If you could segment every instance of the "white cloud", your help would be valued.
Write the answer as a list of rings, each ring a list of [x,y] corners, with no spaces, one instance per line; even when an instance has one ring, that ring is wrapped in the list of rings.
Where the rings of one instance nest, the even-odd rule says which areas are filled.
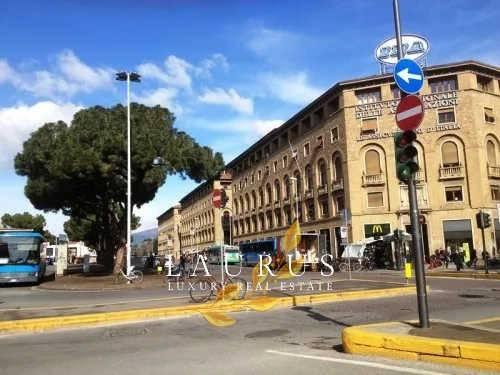
[[[233,119],[229,119],[222,121],[193,120],[191,123],[192,126],[197,128],[217,132],[223,132],[227,135],[235,135],[239,137],[249,137],[253,142],[273,129],[283,124],[284,120],[276,119],[266,120],[254,118],[235,118]],[[219,136],[214,138],[220,138]]]
[[[298,36],[290,32],[262,27],[251,30],[250,35],[248,42],[248,47],[254,52],[259,55],[263,55],[278,48],[280,49],[295,42],[298,38]]]
[[[132,94],[132,100],[143,104],[149,106],[154,106],[159,105],[163,107],[166,107],[177,115],[180,115],[183,111],[182,107],[175,101],[179,91],[175,88],[159,88],[151,91],[146,91],[140,95]]]
[[[197,68],[197,74],[205,78],[211,78],[211,71],[217,67],[221,67],[226,72],[229,68],[229,64],[226,57],[223,54],[217,53],[208,58],[203,60]]]
[[[0,108],[0,127],[2,134],[0,138],[0,169],[9,169],[13,167],[13,160],[15,155],[22,150],[22,144],[29,138],[30,134],[45,123],[61,120],[70,123],[74,113],[82,109],[84,107],[71,103],[58,104],[51,101],[42,101],[31,106],[21,105],[10,107]]]
[[[245,98],[239,95],[236,90],[231,88],[227,91],[221,88],[216,88],[212,90],[207,90],[201,95],[197,98],[202,102],[212,104],[226,105],[241,113],[245,113],[249,114],[253,113],[253,102],[251,98]]]
[[[81,61],[71,50],[66,50],[57,55],[57,64],[49,70],[43,70],[29,71],[21,70],[11,67],[6,60],[0,60],[0,83],[9,83],[17,89],[28,92],[38,97],[54,98],[69,97],[74,95],[79,92],[90,92],[94,90],[103,88],[110,87],[113,77],[114,70],[110,68],[94,68]]]
[[[152,63],[145,63],[138,66],[138,73],[147,78],[156,79],[163,83],[180,88],[190,89],[192,80],[188,71],[193,69],[192,65],[186,61],[170,54],[166,59],[164,63],[164,68],[158,66]]]
[[[285,102],[302,105],[310,102],[319,96],[323,90],[313,86],[308,82],[308,78],[306,72],[299,72],[299,73],[288,75],[278,75],[271,73],[262,75],[260,79],[262,83],[265,87],[266,91]]]

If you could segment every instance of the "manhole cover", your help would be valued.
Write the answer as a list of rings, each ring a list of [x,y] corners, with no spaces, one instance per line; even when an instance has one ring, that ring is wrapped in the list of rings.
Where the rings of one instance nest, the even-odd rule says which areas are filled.
[[[290,330],[278,329],[273,329],[275,330],[271,330],[259,331],[253,332],[246,335],[245,334],[245,338],[266,338],[282,336],[290,332],[288,331]]]
[[[466,298],[485,298],[487,297],[483,295],[473,294],[463,294],[459,295],[459,297]]]
[[[105,332],[104,336],[108,338],[118,337],[131,336],[137,336],[146,335],[150,332],[147,328],[133,327],[124,327],[122,328],[110,329]]]

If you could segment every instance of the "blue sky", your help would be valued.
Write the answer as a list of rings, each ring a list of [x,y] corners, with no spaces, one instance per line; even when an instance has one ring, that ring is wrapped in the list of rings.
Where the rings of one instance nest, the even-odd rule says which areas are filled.
[[[222,152],[227,162],[261,136],[290,117],[306,104],[338,81],[378,73],[378,66],[372,54],[378,43],[394,34],[391,0],[242,1],[232,0],[95,0],[51,1],[3,0],[0,9],[0,33],[2,40],[0,55],[0,214],[27,211],[37,213],[23,194],[25,180],[14,173],[12,160],[32,131],[46,122],[60,120],[70,121],[75,111],[96,104],[108,106],[125,101],[125,86],[114,80],[113,72],[126,69],[139,71],[143,76],[143,82],[132,87],[134,100],[150,105],[162,104],[172,110],[177,117],[176,126],[192,135],[200,142]],[[428,38],[431,45],[429,64],[438,64],[469,59],[500,65],[500,28],[498,22],[500,11],[497,0],[466,1],[418,0],[400,0],[402,33],[416,33]],[[172,175],[160,190],[155,200],[138,211],[145,229],[155,226],[155,218],[195,186],[193,182]],[[51,213],[46,214],[49,230],[61,234],[64,215]]]

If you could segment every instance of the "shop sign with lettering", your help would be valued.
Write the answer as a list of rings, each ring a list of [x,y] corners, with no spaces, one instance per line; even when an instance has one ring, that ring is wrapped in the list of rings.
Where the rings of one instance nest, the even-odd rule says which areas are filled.
[[[407,34],[402,36],[403,56],[407,59],[416,60],[424,58],[428,53],[430,49],[430,45],[427,39],[417,35]],[[396,38],[393,37],[381,43],[375,50],[375,57],[380,63],[393,65],[398,62],[397,49],[397,43]]]

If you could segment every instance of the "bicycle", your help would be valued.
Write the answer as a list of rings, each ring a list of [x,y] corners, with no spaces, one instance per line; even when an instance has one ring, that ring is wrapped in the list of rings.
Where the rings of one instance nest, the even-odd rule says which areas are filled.
[[[171,275],[168,275],[168,269],[169,268],[165,267],[164,274],[163,282],[166,286],[167,285],[171,282],[183,282],[188,280],[191,276],[188,270],[177,265],[173,267],[171,271]]]
[[[363,258],[361,261],[361,270],[371,271],[374,270],[375,266],[375,263],[373,259],[367,258]]]
[[[122,269],[115,275],[114,282],[116,284],[124,282],[126,280],[131,282],[132,283],[142,283],[143,279],[143,275],[142,271],[136,270],[134,270],[134,266],[132,266],[129,274],[128,275],[124,273]]]
[[[245,297],[247,290],[247,282],[243,278],[237,277],[225,277],[222,283],[216,280],[215,276],[196,276],[193,281],[188,281],[189,293],[193,302],[198,303],[206,302],[213,296],[217,294],[229,285],[235,285],[236,289],[236,296],[231,299],[239,300]],[[228,294],[232,294],[234,292],[229,290]]]
[[[349,264],[350,266],[350,270],[356,272],[361,270],[362,266],[359,260],[357,259],[350,259],[350,261],[346,259],[345,260],[343,259],[339,264],[339,269],[341,272],[345,272],[349,271]]]

